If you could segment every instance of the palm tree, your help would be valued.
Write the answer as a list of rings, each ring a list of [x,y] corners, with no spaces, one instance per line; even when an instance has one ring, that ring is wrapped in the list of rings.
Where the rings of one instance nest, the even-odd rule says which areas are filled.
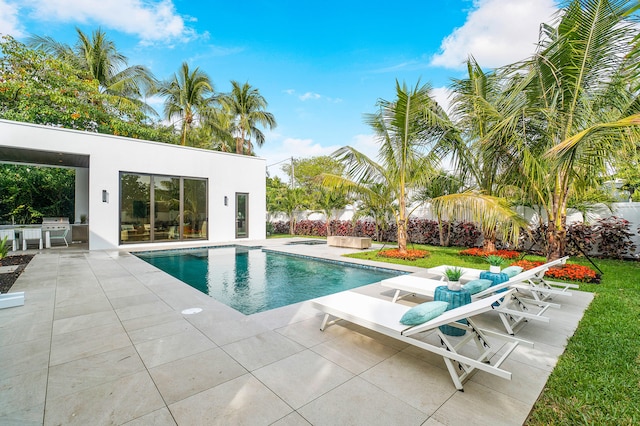
[[[346,165],[347,179],[340,176],[325,176],[325,184],[335,187],[342,186],[355,192],[371,194],[373,184],[381,184],[388,187],[397,203],[392,206],[397,228],[398,249],[402,253],[406,253],[408,220],[412,211],[408,205],[411,192],[423,184],[436,159],[430,150],[440,135],[428,124],[426,110],[439,108],[429,95],[430,86],[417,84],[412,89],[396,81],[396,99],[391,102],[382,99],[378,101],[379,113],[365,115],[365,120],[373,129],[380,144],[379,152],[380,164],[349,146],[337,150],[333,155]]]
[[[438,218],[446,210],[448,216],[466,213],[479,223],[483,234],[483,249],[487,252],[495,251],[498,236],[509,236],[513,243],[517,242],[520,227],[526,226],[525,222],[509,207],[507,201],[498,199],[514,189],[508,180],[516,162],[507,139],[503,135],[499,127],[502,118],[500,106],[507,102],[502,86],[503,82],[501,76],[495,73],[485,73],[471,56],[467,62],[468,77],[464,79],[455,79],[451,86],[452,94],[452,115],[455,119],[455,123],[450,122],[446,115],[441,115],[439,125],[451,128],[450,134],[456,136],[449,139],[449,148],[460,176],[460,182],[468,182],[466,190],[460,185],[457,191],[434,195],[448,195],[438,199],[434,206]]]
[[[442,169],[436,171],[428,180],[424,187],[420,188],[417,192],[416,199],[421,202],[431,202],[435,199],[442,196],[456,194],[463,192],[465,186],[463,181],[460,176],[451,174]],[[438,222],[440,246],[448,246],[451,227],[451,221],[448,221],[446,233],[443,224],[444,220],[443,216],[443,212],[435,209],[434,213]]]
[[[143,106],[139,100],[140,97],[152,90],[156,83],[156,79],[148,69],[141,65],[128,66],[128,58],[118,51],[114,42],[107,37],[106,33],[99,28],[89,36],[76,27],[78,39],[74,47],[55,41],[52,37],[30,36],[29,45],[70,63],[80,70],[87,73],[88,77],[98,81],[100,89],[105,93],[118,96],[126,100],[132,101],[139,106]],[[144,109],[148,111],[152,109],[148,107]]]
[[[388,186],[381,183],[373,183],[369,185],[362,183],[363,191],[358,191],[358,199],[356,205],[357,208],[353,220],[363,217],[369,217],[373,219],[375,226],[375,241],[381,241],[388,224],[392,221],[394,216],[392,207],[395,201],[392,197],[392,193]]]
[[[265,111],[268,104],[264,97],[260,94],[258,89],[252,87],[246,82],[242,85],[236,81],[231,81],[232,87],[231,92],[220,96],[219,101],[222,106],[234,117],[235,126],[236,154],[244,154],[246,145],[246,153],[251,155],[253,152],[252,138],[258,146],[264,145],[265,135],[257,126],[261,125],[270,129],[275,128],[277,124],[275,118],[272,113]]]
[[[165,117],[170,120],[177,118],[182,122],[181,127],[181,145],[186,145],[187,137],[188,132],[198,119],[201,113],[205,111],[212,101],[212,95],[214,91],[213,85],[208,75],[197,67],[190,71],[188,63],[183,62],[179,72],[175,74],[172,79],[164,82],[160,85],[159,94],[166,96],[164,111]]]
[[[527,190],[535,204],[541,205],[549,218],[547,234],[548,251],[547,258],[551,260],[564,256],[566,241],[566,215],[568,199],[575,193],[594,184],[624,147],[638,142],[640,119],[640,109],[637,93],[638,34],[632,16],[640,7],[638,1],[620,0],[573,0],[565,4],[556,26],[546,25],[536,54],[511,73],[511,85],[512,101],[504,110],[516,104],[521,105],[502,115],[506,118],[499,124],[501,129],[510,129],[510,145],[518,154],[520,173],[512,175],[523,177],[517,183]]]
[[[216,150],[224,152],[231,152],[235,151],[235,140],[234,136],[237,132],[235,118],[227,109],[215,106],[204,109],[201,118],[201,127],[209,134],[210,148]]]

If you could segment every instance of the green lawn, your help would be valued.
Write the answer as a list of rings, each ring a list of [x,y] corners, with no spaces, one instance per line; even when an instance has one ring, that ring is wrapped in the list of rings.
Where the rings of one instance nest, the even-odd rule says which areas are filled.
[[[601,284],[590,284],[580,283],[580,290],[593,292],[595,296],[573,337],[569,341],[566,349],[548,380],[547,385],[534,407],[526,424],[533,425],[640,425],[640,262],[595,259],[594,261],[603,272]],[[375,252],[355,253],[351,257],[426,267],[444,264],[473,267],[486,267],[487,263],[483,259],[456,255],[461,248],[446,248],[417,245],[411,248],[423,248],[429,250],[431,257],[414,261],[393,260],[375,256]],[[572,259],[568,262],[593,267],[586,259]],[[540,257],[526,256],[526,260],[544,260]]]

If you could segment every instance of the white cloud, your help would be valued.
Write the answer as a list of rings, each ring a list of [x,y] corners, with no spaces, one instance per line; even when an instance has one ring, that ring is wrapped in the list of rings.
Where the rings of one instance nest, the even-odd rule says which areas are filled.
[[[38,20],[45,21],[92,23],[127,33],[136,35],[145,43],[176,40],[186,41],[196,36],[195,31],[185,25],[185,21],[192,21],[192,18],[180,16],[176,11],[175,6],[171,0],[150,1],[134,0],[85,0],[81,1],[73,0],[29,0],[23,3],[31,9],[31,17]]]
[[[297,95],[300,101],[315,100],[319,100],[321,99],[333,103],[338,103],[342,102],[342,98],[333,98],[326,96],[313,92],[306,92],[301,95]],[[283,91],[283,92],[289,95],[296,95],[297,92],[293,89],[287,89]]]
[[[316,93],[311,92],[307,92],[302,95],[299,96],[299,99],[303,101],[305,101],[311,99],[320,99],[322,96]]]
[[[349,145],[353,148],[364,154],[374,161],[378,161],[378,156],[380,144],[376,139],[375,135],[371,134],[358,134],[353,137]]]
[[[15,38],[20,38],[24,36],[24,32],[22,27],[19,22],[18,15],[19,9],[17,5],[4,0],[0,0],[0,34],[10,35]]]
[[[464,25],[456,29],[442,41],[441,52],[433,56],[430,65],[456,69],[461,67],[469,55],[473,55],[482,67],[494,68],[518,61],[526,58],[534,52],[539,32],[540,24],[544,22],[550,22],[558,9],[554,0],[474,0],[474,9],[470,12]]]
[[[451,92],[448,88],[444,87],[431,88],[431,95],[435,100],[448,114],[450,113],[449,109],[451,100],[450,99]]]

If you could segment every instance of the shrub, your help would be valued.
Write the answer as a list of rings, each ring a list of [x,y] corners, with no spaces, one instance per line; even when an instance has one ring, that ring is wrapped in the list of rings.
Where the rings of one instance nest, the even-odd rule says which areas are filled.
[[[312,236],[326,236],[326,226],[324,221],[320,221],[316,220],[315,221],[309,220],[303,220],[296,223],[294,230],[295,235]]]
[[[579,281],[583,282],[596,283],[600,283],[600,276],[592,269],[586,266],[571,264],[567,264],[553,267],[546,271],[545,276],[546,277],[565,280]],[[545,262],[537,261],[518,260],[509,266],[519,266],[523,268],[523,270],[528,270],[543,264]]]
[[[621,259],[632,256],[636,248],[631,239],[633,235],[630,231],[630,222],[622,218],[612,216],[607,218],[599,219],[593,227],[595,232],[598,236],[597,245],[597,250],[600,256],[615,259]]]
[[[498,250],[489,252],[485,252],[482,248],[476,248],[472,248],[463,250],[459,252],[459,255],[468,256],[486,257],[489,256],[498,256],[504,259],[512,259],[516,258],[520,256],[520,252],[511,250]]]
[[[451,245],[461,247],[473,247],[477,245],[482,234],[475,223],[471,222],[455,222],[453,226],[452,233],[450,241]]]
[[[382,250],[378,252],[378,256],[407,260],[411,260],[412,261],[421,258],[429,257],[430,253],[426,250],[414,249],[407,249],[405,254],[400,253],[399,249],[388,249],[386,250]]]
[[[587,225],[583,223],[575,223],[567,226],[567,236],[566,255],[577,256],[583,254],[606,258],[621,259],[633,256],[636,248],[632,241],[633,234],[630,230],[631,226],[627,220],[613,216],[607,218],[599,219],[592,225]],[[545,237],[547,226],[541,225],[531,230],[531,236],[522,236],[519,246],[522,250],[538,254],[546,253],[547,245]]]
[[[569,225],[567,231],[567,239],[566,254],[572,256],[576,256],[580,254],[587,254],[592,253],[596,244],[596,234],[593,227],[580,222]]]
[[[288,234],[289,232],[289,221],[278,221],[276,222],[272,222],[272,226],[273,226],[272,230],[273,234]]]

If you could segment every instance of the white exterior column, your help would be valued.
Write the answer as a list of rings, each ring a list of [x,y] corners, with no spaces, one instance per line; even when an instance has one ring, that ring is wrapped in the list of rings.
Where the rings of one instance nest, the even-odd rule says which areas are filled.
[[[89,168],[75,168],[75,223],[77,224],[81,223],[81,216],[84,215],[88,218],[89,208]]]

